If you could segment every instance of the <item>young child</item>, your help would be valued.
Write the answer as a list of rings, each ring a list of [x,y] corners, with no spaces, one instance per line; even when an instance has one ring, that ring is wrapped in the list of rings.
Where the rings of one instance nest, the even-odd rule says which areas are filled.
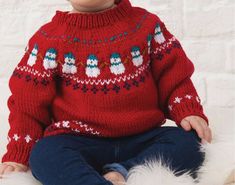
[[[203,154],[199,150],[200,142],[211,142],[211,132],[198,95],[190,78],[194,70],[194,66],[185,53],[179,42],[167,29],[159,17],[141,8],[132,6],[129,0],[69,0],[73,7],[71,12],[57,11],[52,20],[43,26],[34,34],[30,40],[24,56],[15,69],[9,81],[10,89],[12,93],[8,100],[10,129],[8,133],[8,140],[7,151],[3,157],[0,169],[0,174],[16,171],[26,171],[30,168],[34,177],[45,185],[117,185],[126,182],[128,170],[137,164],[141,164],[150,159],[163,159],[174,170],[181,174],[189,169],[195,178],[196,171],[203,161]],[[167,119],[174,120],[179,127],[161,127]]]

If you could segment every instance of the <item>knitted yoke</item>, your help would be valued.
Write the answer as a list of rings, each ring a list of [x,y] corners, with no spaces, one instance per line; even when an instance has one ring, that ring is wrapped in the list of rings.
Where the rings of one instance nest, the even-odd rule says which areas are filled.
[[[38,30],[29,41],[25,54],[14,70],[9,82],[9,86],[12,93],[8,100],[10,129],[8,133],[7,153],[2,157],[2,162],[13,161],[27,165],[31,150],[35,143],[43,137],[67,133],[95,137],[118,137],[138,134],[160,126],[165,123],[166,119],[172,119],[178,126],[184,117],[191,115],[199,115],[208,122],[208,118],[204,115],[200,99],[190,78],[194,70],[194,66],[186,55],[179,42],[167,29],[159,17],[141,8],[132,6],[129,0],[122,0],[114,8],[96,13],[73,13],[57,11],[53,19]]]

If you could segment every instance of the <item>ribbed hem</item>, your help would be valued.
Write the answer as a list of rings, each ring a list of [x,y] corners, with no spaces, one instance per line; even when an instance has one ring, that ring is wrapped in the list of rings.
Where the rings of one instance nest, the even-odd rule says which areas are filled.
[[[132,8],[131,3],[127,0],[121,0],[117,5],[116,7],[99,12],[95,13],[74,13],[64,12],[57,10],[55,15],[52,20],[59,24],[61,24],[66,23],[66,24],[75,26],[81,28],[90,28],[106,26],[112,24],[117,21],[119,20],[119,21],[125,18],[131,14]]]
[[[204,114],[202,105],[201,105],[197,102],[191,101],[193,102],[182,103],[179,105],[175,106],[171,112],[170,113],[171,118],[175,121],[177,125],[181,125],[180,124],[182,120],[183,119],[188,116],[192,116],[193,115],[202,117],[207,123],[209,126],[209,121],[206,115]]]
[[[31,150],[32,147],[24,146],[18,146],[14,145],[12,146],[13,145],[7,147],[8,150],[7,153],[4,154],[2,158],[2,162],[14,162],[19,163],[25,165],[29,167],[29,158]]]

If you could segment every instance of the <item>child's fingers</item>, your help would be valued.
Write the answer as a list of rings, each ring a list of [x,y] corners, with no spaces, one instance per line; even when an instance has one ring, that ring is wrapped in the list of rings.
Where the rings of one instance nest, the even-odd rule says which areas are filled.
[[[4,171],[4,173],[8,173],[14,171],[14,167],[9,165],[8,164]]]
[[[204,138],[204,130],[202,126],[198,120],[194,119],[193,121],[190,121],[191,125],[193,128],[194,129],[195,129],[199,137],[202,139]]]
[[[203,128],[204,134],[204,138],[207,142],[211,142],[212,138],[212,135],[211,130],[208,126],[207,122],[203,119],[199,117],[196,117],[196,118],[200,123]]]
[[[204,138],[207,142],[211,142],[212,138],[212,134],[210,129],[205,123],[201,123],[202,126],[204,130]]]
[[[8,166],[9,165],[3,164],[1,164],[0,173],[1,176],[2,174],[3,176],[4,172]]]
[[[181,122],[181,125],[183,129],[187,131],[191,130],[191,128],[192,128],[190,124],[187,120],[183,119]]]
[[[23,168],[19,167],[15,167],[15,170],[13,171],[17,172],[21,172],[25,171]]]
[[[6,167],[4,164],[1,164],[0,167],[0,180],[2,178],[2,174],[3,174]]]

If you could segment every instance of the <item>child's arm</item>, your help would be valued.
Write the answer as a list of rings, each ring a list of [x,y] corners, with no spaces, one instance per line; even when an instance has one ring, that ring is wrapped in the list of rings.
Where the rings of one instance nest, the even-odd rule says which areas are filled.
[[[157,24],[156,22],[155,33],[151,41],[151,66],[155,81],[158,88],[159,105],[162,110],[168,119],[175,121],[178,126],[183,126],[187,131],[187,128],[192,129],[190,127],[194,128],[199,134],[200,131],[199,122],[203,122],[208,124],[208,120],[203,111],[203,108],[201,104],[200,99],[192,82],[190,78],[194,71],[194,65],[186,55],[181,45],[177,39],[168,31],[164,23],[159,19]],[[194,124],[188,125],[184,124],[189,120]]]
[[[44,128],[51,123],[50,105],[56,92],[55,89],[55,82],[54,80],[56,69],[45,69],[45,65],[43,65],[43,59],[45,54],[46,48],[42,38],[40,38],[39,34],[35,34],[29,41],[28,48],[25,54],[15,69],[9,81],[9,86],[11,91],[11,95],[8,100],[7,104],[10,111],[9,119],[10,129],[8,133],[8,140],[7,151],[3,157],[1,162],[16,162],[28,166],[29,155],[33,146],[43,135]]]

